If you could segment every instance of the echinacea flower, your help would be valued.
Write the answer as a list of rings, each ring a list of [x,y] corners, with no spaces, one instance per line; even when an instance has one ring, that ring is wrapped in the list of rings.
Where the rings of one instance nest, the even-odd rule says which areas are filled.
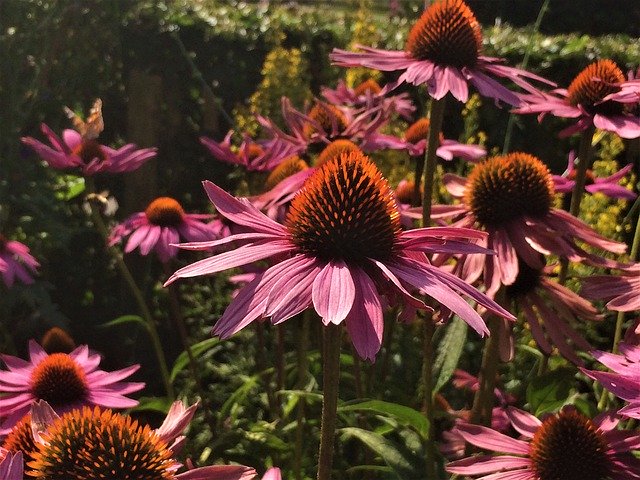
[[[629,480],[640,478],[640,460],[634,457],[631,450],[640,448],[640,436],[637,431],[623,431],[615,429],[619,421],[607,413],[591,419],[571,408],[567,407],[558,413],[541,420],[527,412],[511,407],[507,410],[513,427],[520,435],[522,439],[515,439],[487,427],[465,424],[457,428],[466,441],[477,447],[501,453],[497,455],[479,455],[452,462],[445,466],[448,472],[464,476],[472,476],[478,480]]]
[[[467,102],[469,95],[469,84],[475,87],[480,94],[513,105],[520,105],[521,101],[517,95],[496,81],[494,77],[504,78],[529,91],[536,91],[524,78],[550,83],[542,78],[523,70],[503,65],[501,59],[482,55],[482,34],[480,25],[470,8],[461,0],[441,0],[430,4],[409,33],[404,51],[392,51],[358,46],[363,52],[352,52],[336,49],[329,55],[334,64],[347,67],[362,66],[383,71],[403,71],[397,81],[385,89],[389,90],[405,82],[415,85],[426,84],[429,95],[435,99],[440,99],[450,92],[458,101]]]
[[[601,193],[611,198],[633,200],[637,197],[636,193],[618,184],[619,181],[633,169],[633,164],[627,164],[627,165],[608,177],[597,177],[592,170],[587,170],[586,175],[586,183],[585,190],[592,194]],[[553,175],[554,185],[556,192],[561,193],[569,193],[573,191],[575,184],[575,179],[577,172],[575,165],[575,152],[571,151],[568,158],[568,165],[566,170],[561,176]]]
[[[97,479],[138,480],[144,479],[183,480],[248,480],[255,477],[255,469],[237,465],[217,465],[190,469],[181,473],[177,473],[182,466],[174,457],[184,441],[183,431],[188,425],[195,411],[196,404],[186,409],[179,400],[173,404],[161,427],[155,430],[134,420],[130,417],[99,407],[76,409],[59,416],[44,401],[33,406],[32,413],[32,423],[38,448],[28,465],[31,470],[30,476],[44,480],[90,480]]]
[[[640,310],[640,296],[638,293],[640,290],[640,262],[624,268],[619,275],[595,275],[585,278],[581,290],[581,294],[586,298],[593,300],[603,300],[607,301],[606,308],[610,310],[625,312]]]
[[[29,253],[29,248],[25,245],[19,242],[10,240],[0,234],[0,273],[6,286],[11,288],[16,278],[26,284],[34,283],[31,275],[36,273],[36,269],[40,266],[36,259]]]
[[[23,461],[22,454],[19,452],[14,454],[6,452],[3,453],[1,448],[0,450],[0,480],[23,480]]]
[[[461,258],[458,267],[462,277],[471,282],[476,281],[483,274],[488,293],[495,293],[501,285],[509,285],[515,282],[519,272],[519,263],[523,262],[537,271],[544,267],[544,255],[552,254],[573,261],[585,261],[598,266],[616,266],[615,262],[584,250],[577,242],[583,242],[592,247],[615,253],[622,253],[627,249],[625,244],[604,238],[583,222],[564,211],[553,207],[554,186],[552,176],[543,162],[530,154],[516,152],[506,155],[493,157],[476,165],[467,179],[448,173],[444,178],[445,185],[454,198],[459,199],[463,203],[452,205],[434,205],[432,209],[433,218],[454,219],[453,227],[480,227],[489,234],[485,246],[497,252],[495,256],[472,255]]]
[[[63,131],[62,139],[55,134],[46,124],[42,124],[41,129],[51,145],[51,147],[31,137],[22,137],[22,142],[32,148],[40,158],[53,168],[58,169],[77,169],[85,176],[90,176],[100,173],[121,173],[135,170],[148,160],[156,155],[156,148],[137,149],[135,144],[127,144],[118,149],[113,149],[97,142],[96,138],[84,138],[79,132],[69,129]]]
[[[182,278],[211,274],[270,258],[275,262],[241,290],[215,325],[213,333],[227,338],[258,318],[271,317],[272,324],[279,324],[313,305],[325,325],[345,323],[356,350],[364,358],[373,360],[381,345],[383,326],[381,293],[413,308],[429,308],[406,289],[410,286],[441,303],[444,318],[455,312],[481,334],[487,333],[487,327],[476,312],[458,293],[467,295],[498,315],[513,318],[504,309],[455,276],[429,264],[424,253],[447,251],[462,253],[487,252],[473,244],[484,234],[468,229],[428,228],[403,232],[400,227],[399,215],[391,189],[373,163],[361,153],[350,152],[325,163],[308,179],[300,193],[292,199],[284,226],[269,219],[245,199],[236,199],[212,183],[203,183],[208,196],[221,215],[244,227],[246,232],[218,241],[180,245],[186,249],[201,250],[232,242],[243,243],[233,250],[194,263],[175,272],[166,283]]]
[[[200,137],[200,141],[210,152],[217,159],[227,163],[241,165],[249,171],[271,171],[284,159],[296,153],[296,150],[289,144],[279,142],[267,141],[261,143],[253,141],[248,135],[244,134],[242,144],[234,151],[231,146],[231,139],[234,132],[230,130],[221,143],[204,136]]]
[[[206,214],[187,214],[178,201],[169,197],[159,197],[152,201],[143,212],[135,213],[113,229],[110,234],[108,243],[112,246],[122,241],[125,237],[129,237],[124,249],[127,254],[138,247],[142,255],[147,255],[152,251],[156,252],[161,262],[165,263],[177,255],[178,249],[174,244],[183,241],[201,241],[212,238],[217,223],[211,226],[205,222],[212,219],[212,215]]]
[[[365,137],[362,147],[365,152],[381,149],[390,149],[405,150],[413,157],[423,156],[425,153],[430,123],[428,118],[421,118],[409,126],[402,139],[391,135],[378,133],[374,133]],[[449,161],[455,157],[459,157],[467,161],[476,162],[486,155],[486,149],[479,145],[467,144],[463,144],[454,140],[444,138],[444,136],[440,135],[439,144],[435,154],[441,159]]]
[[[630,403],[618,411],[618,414],[633,418],[640,419],[640,345],[630,345],[623,342],[619,344],[619,355],[601,351],[592,351],[591,354],[601,363],[613,372],[607,372],[581,369],[587,376],[600,382],[604,387],[615,395]]]
[[[583,131],[592,126],[604,130],[613,132],[623,138],[635,138],[640,137],[640,116],[629,113],[625,100],[612,94],[622,91],[620,86],[624,81],[624,75],[618,66],[613,61],[606,59],[591,63],[577,75],[566,89],[557,89],[547,93],[538,92],[522,96],[524,104],[514,111],[518,113],[538,113],[540,119],[549,113],[557,117],[577,119],[575,124],[561,131],[559,136],[564,137]]]
[[[343,80],[339,81],[336,89],[331,89],[327,87],[322,87],[321,92],[323,97],[333,104],[357,108],[369,108],[382,102],[384,112],[396,113],[406,119],[410,119],[416,109],[407,92],[392,96],[386,95],[382,92],[382,88],[374,79],[369,79],[352,88],[348,87]]]
[[[117,408],[131,408],[139,402],[125,396],[138,391],[144,387],[144,383],[122,381],[140,368],[137,364],[111,373],[98,369],[100,358],[99,354],[91,353],[86,345],[79,346],[69,354],[61,353],[48,354],[33,339],[29,343],[29,362],[10,355],[0,355],[8,370],[0,370],[0,391],[4,394],[0,399],[0,410],[5,418],[0,427],[0,435],[5,435],[29,410],[31,405],[38,400],[46,400],[56,411],[61,412],[83,405],[96,405]]]

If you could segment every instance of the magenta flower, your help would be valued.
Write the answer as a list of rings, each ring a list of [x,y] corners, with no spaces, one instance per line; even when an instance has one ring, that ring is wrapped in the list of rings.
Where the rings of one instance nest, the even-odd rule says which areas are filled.
[[[501,59],[481,55],[482,47],[482,36],[481,27],[470,8],[461,0],[443,0],[430,4],[410,31],[404,51],[391,51],[359,46],[363,52],[352,52],[336,49],[329,55],[334,64],[347,67],[362,66],[383,71],[404,71],[397,81],[385,89],[390,90],[405,82],[415,85],[426,84],[429,95],[435,99],[441,99],[449,92],[461,102],[467,102],[469,94],[469,84],[473,85],[482,95],[517,106],[521,104],[520,97],[496,81],[494,77],[504,78],[531,92],[537,91],[523,78],[530,78],[550,84],[547,80],[523,70],[503,65]]]
[[[0,480],[23,480],[23,457],[21,451],[13,454],[1,448],[0,449]]]
[[[585,278],[582,286],[581,293],[584,297],[593,300],[607,300],[606,309],[626,312],[640,310],[640,295],[637,294],[640,290],[640,263],[636,263],[626,268],[618,275],[596,275]]]
[[[601,363],[613,372],[606,372],[580,369],[589,377],[601,383],[604,387],[615,395],[630,403],[618,411],[618,414],[633,418],[640,419],[640,345],[630,345],[623,342],[619,346],[620,355],[599,351],[591,351],[592,355]]]
[[[450,174],[445,175],[444,182],[450,194],[463,202],[455,205],[435,205],[432,210],[434,219],[454,219],[452,226],[469,228],[477,226],[489,233],[484,246],[496,252],[495,256],[470,255],[461,259],[457,268],[463,278],[471,283],[483,275],[488,294],[494,294],[501,285],[510,285],[515,282],[519,272],[519,261],[523,262],[535,270],[544,268],[544,255],[552,254],[573,261],[586,261],[593,265],[613,267],[619,264],[584,250],[577,242],[582,242],[593,247],[621,254],[627,249],[625,244],[604,238],[583,222],[564,211],[553,207],[554,185],[549,169],[533,155],[518,152],[494,157],[476,165],[467,179]]]
[[[28,465],[32,470],[31,475],[49,480],[88,480],[96,478],[113,479],[148,478],[171,480],[250,480],[257,474],[253,468],[237,465],[218,465],[188,469],[181,473],[176,473],[183,465],[174,458],[186,441],[182,433],[189,424],[195,412],[197,404],[187,408],[179,401],[173,403],[161,427],[154,430],[125,416],[107,409],[85,407],[68,412],[60,416],[45,402],[41,400],[32,407],[32,428],[37,449]]]
[[[29,410],[32,404],[40,399],[48,401],[59,413],[84,405],[96,405],[117,408],[131,408],[139,402],[125,396],[143,389],[145,383],[121,381],[138,370],[139,365],[134,365],[111,373],[98,369],[100,356],[90,352],[86,345],[78,347],[69,354],[61,353],[48,354],[33,339],[29,343],[29,362],[10,355],[0,355],[8,370],[0,370],[0,391],[4,394],[0,399],[0,410],[5,417],[0,425],[0,435],[5,435]]]
[[[636,193],[618,184],[619,181],[633,169],[633,165],[629,164],[624,167],[612,175],[607,177],[596,177],[593,171],[587,169],[585,190],[592,194],[601,193],[611,198],[633,200],[637,197]],[[554,184],[556,192],[563,193],[569,193],[573,191],[575,184],[575,177],[577,172],[575,166],[575,152],[571,151],[568,158],[568,166],[562,176],[553,175]]]
[[[421,118],[412,124],[407,130],[403,138],[399,138],[388,134],[374,133],[365,137],[361,148],[366,152],[382,149],[392,149],[405,150],[412,156],[423,156],[426,148],[427,139],[429,128],[429,119],[425,118]],[[467,144],[463,144],[454,140],[446,139],[441,135],[438,147],[435,154],[443,160],[451,161],[454,157],[459,157],[471,162],[476,162],[487,154],[485,148],[479,145]]]
[[[567,89],[557,89],[547,93],[538,92],[521,96],[525,103],[514,111],[518,113],[540,113],[539,120],[549,113],[557,117],[577,119],[577,123],[559,132],[562,138],[582,131],[593,125],[600,129],[610,131],[624,138],[636,138],[640,136],[640,116],[631,113],[625,104],[630,102],[633,94],[636,90],[632,85],[623,92],[620,85],[625,80],[622,72],[612,60],[600,60],[589,65],[576,76]],[[622,92],[620,97],[616,94]],[[636,97],[635,103],[639,102]]]
[[[571,480],[628,480],[640,478],[640,461],[629,451],[640,448],[640,436],[637,431],[627,432],[615,429],[619,421],[609,415],[604,414],[592,420],[572,408],[566,408],[557,414],[551,415],[542,421],[524,411],[510,407],[508,412],[513,428],[521,435],[521,439],[514,439],[487,427],[466,424],[458,426],[458,430],[465,440],[476,447],[502,453],[498,455],[479,455],[449,463],[446,467],[447,472],[465,476],[473,476],[479,480],[550,480],[554,479]]]
[[[128,144],[118,149],[114,149],[98,143],[95,138],[83,137],[79,132],[69,129],[64,130],[61,140],[47,125],[41,124],[41,130],[51,143],[51,147],[31,137],[22,137],[22,142],[32,148],[40,158],[53,168],[58,169],[79,169],[82,175],[91,176],[100,173],[121,173],[135,170],[148,160],[156,155],[156,148],[139,149],[133,144]]]
[[[26,284],[34,283],[31,275],[36,273],[36,269],[40,266],[36,259],[29,253],[29,248],[25,245],[19,242],[9,240],[0,234],[0,273],[6,286],[11,288],[16,278]]]
[[[270,316],[272,324],[278,324],[312,306],[321,317],[324,324],[345,322],[355,348],[363,358],[373,360],[381,345],[383,329],[382,295],[411,308],[429,308],[406,289],[410,286],[440,302],[444,319],[454,311],[483,336],[488,329],[477,313],[459,294],[467,295],[499,316],[514,318],[498,305],[458,278],[429,264],[424,253],[448,251],[459,253],[487,253],[473,244],[484,235],[470,229],[428,228],[403,232],[400,227],[399,214],[390,187],[372,162],[359,152],[350,152],[327,162],[308,179],[303,189],[293,200],[284,226],[268,218],[246,200],[234,198],[210,182],[203,183],[210,199],[221,215],[244,227],[246,232],[217,241],[181,245],[186,249],[201,250],[232,242],[243,243],[233,250],[197,262],[175,272],[167,283],[183,278],[211,274],[270,258],[275,262],[241,290],[215,325],[213,332],[225,339],[257,319]]]
[[[175,199],[168,197],[159,197],[151,202],[144,212],[135,213],[112,230],[108,242],[110,246],[122,241],[124,237],[129,236],[124,251],[128,253],[139,247],[141,255],[148,255],[152,250],[156,252],[161,262],[165,263],[178,254],[178,248],[174,245],[182,241],[201,241],[216,236],[216,232],[224,231],[223,226],[218,223],[207,224],[206,221],[211,220],[213,215],[205,214],[187,214]]]
[[[284,159],[296,153],[296,150],[289,144],[271,141],[262,143],[254,142],[248,135],[244,135],[243,141],[235,152],[231,146],[231,138],[234,132],[230,130],[221,143],[207,137],[200,137],[200,141],[210,152],[214,157],[223,162],[240,165],[244,167],[249,171],[271,171]]]
[[[264,476],[263,475],[262,480],[282,480],[281,470],[280,469],[276,467],[271,467],[273,468],[268,469]]]
[[[343,80],[339,80],[336,90],[325,87],[321,88],[322,96],[329,102],[335,105],[348,107],[369,109],[381,103],[384,112],[395,113],[409,120],[415,110],[415,106],[407,93],[402,93],[398,95],[388,96],[382,93],[382,89],[378,83],[371,79],[363,82],[354,88],[348,87]]]

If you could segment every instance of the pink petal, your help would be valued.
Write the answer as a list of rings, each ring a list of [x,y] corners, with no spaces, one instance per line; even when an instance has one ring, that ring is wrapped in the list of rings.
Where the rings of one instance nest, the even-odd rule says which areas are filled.
[[[383,334],[384,321],[380,299],[374,283],[365,272],[358,268],[354,268],[351,272],[355,283],[356,294],[353,307],[346,319],[346,325],[353,344],[360,357],[367,360],[373,361],[381,346]]]
[[[178,480],[249,480],[255,478],[257,472],[252,468],[243,466],[227,465],[215,465],[213,466],[201,467],[178,474],[174,477]]]
[[[348,266],[343,260],[330,260],[316,277],[313,283],[312,298],[315,309],[322,318],[325,325],[329,323],[339,324],[345,319],[352,307],[355,296],[355,285]]]
[[[478,456],[466,458],[461,460],[449,463],[445,468],[448,472],[460,475],[479,475],[493,472],[531,467],[531,463],[530,459],[521,457],[511,456]]]
[[[489,428],[481,426],[468,424],[461,424],[457,426],[460,433],[466,441],[478,447],[494,451],[523,455],[529,455],[529,443],[521,440],[517,440],[495,431]]]

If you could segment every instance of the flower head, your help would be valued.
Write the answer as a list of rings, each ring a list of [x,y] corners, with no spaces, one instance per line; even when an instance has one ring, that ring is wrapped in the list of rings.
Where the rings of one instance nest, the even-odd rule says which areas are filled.
[[[440,99],[450,92],[459,101],[466,102],[469,96],[468,85],[472,85],[483,95],[514,105],[520,105],[521,101],[518,96],[497,82],[493,77],[501,77],[510,80],[529,91],[536,91],[523,77],[550,83],[542,78],[522,70],[502,65],[502,59],[482,56],[482,34],[480,25],[470,8],[461,0],[440,0],[428,6],[409,33],[404,51],[389,51],[360,46],[362,54],[335,49],[330,57],[335,64],[342,66],[363,66],[384,71],[403,70],[399,80],[384,89],[389,90],[405,82],[417,85],[426,84],[430,96],[436,99]]]
[[[185,409],[181,404],[177,409],[175,402],[162,427],[155,430],[128,417],[107,409],[85,407],[67,412],[60,417],[50,410],[45,401],[33,407],[33,428],[37,430],[38,449],[34,454],[34,459],[28,465],[33,471],[29,474],[36,478],[51,480],[87,480],[96,478],[126,480],[194,480],[249,480],[255,476],[255,470],[242,466],[214,466],[198,468],[181,473],[176,473],[182,466],[175,458],[177,439],[192,418],[195,408]],[[164,426],[168,423],[179,427],[168,429]]]
[[[608,177],[597,177],[592,170],[587,170],[585,190],[592,194],[601,193],[611,198],[633,200],[637,197],[636,193],[618,184],[618,182],[630,172],[633,168],[633,164],[629,164]],[[563,193],[569,193],[573,191],[575,184],[575,179],[577,172],[575,165],[575,152],[571,151],[568,158],[568,166],[562,176],[553,175],[554,184],[556,192]]]
[[[100,173],[121,173],[135,170],[148,160],[156,155],[156,148],[137,149],[136,145],[128,144],[118,149],[114,149],[98,143],[96,139],[91,136],[84,136],[78,131],[67,129],[63,131],[62,139],[55,134],[46,124],[41,124],[42,133],[48,138],[51,147],[31,137],[23,137],[22,142],[30,147],[51,167],[57,169],[78,169],[82,175],[91,176]]]
[[[541,118],[548,113],[558,117],[578,119],[576,123],[560,132],[561,137],[570,135],[584,130],[593,125],[598,128],[613,132],[624,138],[636,138],[640,136],[640,117],[629,109],[626,99],[617,96],[625,82],[623,73],[613,61],[605,59],[590,64],[575,77],[567,89],[557,89],[547,93],[540,92],[523,95],[524,104],[514,111],[518,113],[539,113]]]
[[[213,217],[207,214],[187,214],[178,201],[169,197],[159,197],[152,201],[143,212],[139,212],[134,214],[113,229],[109,238],[109,246],[121,242],[125,236],[130,236],[124,250],[128,253],[139,247],[141,255],[147,255],[154,249],[162,262],[166,262],[177,255],[178,249],[174,245],[181,240],[188,241],[199,241],[210,238],[213,234],[214,228],[205,222]]]
[[[29,253],[29,248],[20,242],[9,240],[0,234],[0,273],[6,286],[11,288],[16,278],[26,284],[34,283],[31,275],[36,273],[36,269],[40,266],[36,259]]]
[[[373,359],[380,348],[383,328],[381,294],[412,308],[429,308],[408,291],[405,284],[441,302],[444,318],[454,311],[481,334],[487,333],[486,326],[475,311],[458,294],[467,295],[499,315],[511,318],[510,314],[458,278],[429,264],[424,254],[441,251],[487,252],[473,244],[484,235],[469,229],[427,228],[404,232],[400,229],[399,216],[392,190],[371,161],[360,152],[349,152],[327,162],[309,177],[301,192],[294,197],[284,226],[268,218],[246,200],[234,198],[208,181],[203,186],[220,214],[245,227],[245,233],[233,235],[223,240],[182,245],[183,248],[199,250],[231,242],[242,243],[236,249],[202,260],[176,271],[167,283],[183,278],[214,273],[273,257],[273,264],[241,290],[214,327],[214,333],[226,338],[258,318],[271,317],[272,323],[278,324],[312,306],[321,317],[324,324],[345,322],[355,347],[363,358]]]
[[[127,408],[137,405],[137,401],[125,396],[140,390],[144,387],[144,383],[121,381],[138,370],[139,365],[134,365],[111,373],[98,369],[100,355],[91,353],[86,345],[80,346],[68,354],[62,353],[47,354],[33,339],[29,344],[29,362],[7,354],[0,356],[9,370],[0,371],[0,390],[7,393],[0,398],[0,407],[7,416],[0,427],[0,435],[5,434],[29,411],[31,405],[38,400],[47,400],[59,413],[81,405],[97,405],[118,408]]]
[[[457,428],[466,441],[477,447],[493,451],[503,452],[507,455],[482,455],[459,460],[448,464],[445,469],[451,473],[495,480],[610,480],[640,479],[640,462],[629,451],[640,447],[640,435],[636,432],[625,432],[615,429],[618,421],[606,415],[591,419],[571,408],[566,408],[557,414],[549,416],[542,421],[523,411],[510,407],[508,412],[513,428],[522,435],[522,439],[513,439],[490,428],[474,425],[461,425]]]
[[[633,418],[640,419],[640,345],[630,345],[623,342],[619,345],[620,355],[599,351],[594,351],[590,353],[601,363],[610,369],[612,372],[595,371],[582,369],[585,374],[601,383],[605,388],[620,398],[630,403],[617,412],[618,414],[627,416]]]

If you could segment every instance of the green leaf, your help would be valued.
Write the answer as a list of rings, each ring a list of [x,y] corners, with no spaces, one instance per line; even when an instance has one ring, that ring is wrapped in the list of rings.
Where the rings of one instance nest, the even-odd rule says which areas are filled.
[[[449,324],[446,332],[439,346],[437,356],[434,365],[434,372],[438,372],[433,392],[435,394],[446,384],[453,374],[459,362],[459,360],[463,352],[467,337],[468,325],[460,318],[456,316]]]
[[[140,397],[138,405],[130,409],[132,411],[152,411],[159,412],[165,414],[168,412],[172,402],[166,397]]]
[[[107,328],[119,325],[131,323],[137,323],[141,325],[146,328],[146,323],[143,318],[137,315],[124,315],[113,320],[101,325],[101,328]]]
[[[411,460],[406,458],[395,444],[381,435],[363,429],[352,427],[349,427],[338,430],[344,438],[355,438],[359,440],[384,460],[387,465],[392,468],[398,479],[416,478],[414,468]]]
[[[192,345],[190,349],[193,356],[196,359],[207,350],[220,343],[222,341],[218,338],[209,338],[193,345]],[[189,363],[189,357],[186,351],[183,351],[177,358],[174,363],[170,376],[171,383],[175,380],[177,376]]]
[[[62,175],[57,180],[56,190],[55,195],[57,199],[67,201],[72,199],[83,193],[85,190],[85,181],[84,177],[72,175]]]
[[[575,373],[574,369],[565,368],[555,370],[534,378],[529,384],[527,388],[527,400],[534,415],[538,416],[544,413],[554,412],[566,404],[570,394],[571,386]]]
[[[347,403],[338,407],[338,412],[359,411],[366,411],[393,417],[401,423],[412,427],[425,439],[429,429],[429,424],[427,418],[420,412],[406,406],[378,400],[367,400],[363,402],[359,401],[356,403]]]

